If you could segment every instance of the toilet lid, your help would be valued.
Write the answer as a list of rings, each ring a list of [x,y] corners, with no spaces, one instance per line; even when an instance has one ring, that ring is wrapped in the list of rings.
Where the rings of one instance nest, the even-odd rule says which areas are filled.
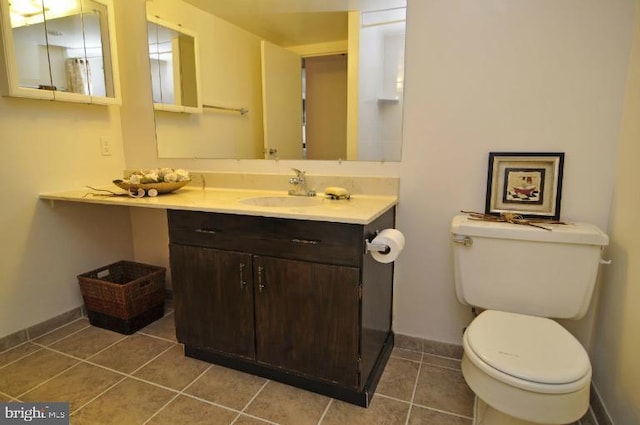
[[[506,374],[528,381],[545,384],[563,384],[576,381],[586,376],[591,370],[589,358],[581,344],[563,327],[551,319],[497,311],[489,310],[482,312],[466,330],[468,344],[475,354],[490,366]]]

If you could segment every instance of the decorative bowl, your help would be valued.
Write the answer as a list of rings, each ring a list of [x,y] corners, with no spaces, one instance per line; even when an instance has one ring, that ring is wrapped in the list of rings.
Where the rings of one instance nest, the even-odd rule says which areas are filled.
[[[120,188],[129,191],[136,191],[140,188],[147,192],[151,189],[157,189],[158,194],[169,193],[181,188],[190,182],[192,180],[188,180],[176,182],[168,182],[146,183],[141,183],[137,184],[129,183],[123,180],[118,179],[113,181],[113,183]]]

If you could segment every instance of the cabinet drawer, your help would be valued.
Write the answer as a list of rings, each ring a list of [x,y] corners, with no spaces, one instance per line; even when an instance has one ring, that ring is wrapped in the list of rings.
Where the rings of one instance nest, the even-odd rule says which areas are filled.
[[[256,254],[342,265],[361,266],[363,254],[363,225],[253,216],[178,210],[168,210],[169,235],[171,242],[175,243],[229,250],[249,252]]]

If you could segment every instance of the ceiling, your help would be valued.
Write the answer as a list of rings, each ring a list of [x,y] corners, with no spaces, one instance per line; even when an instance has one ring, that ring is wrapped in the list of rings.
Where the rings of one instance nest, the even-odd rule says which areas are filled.
[[[348,38],[348,24],[347,11],[354,10],[366,11],[386,9],[406,6],[406,0],[184,0],[185,2],[214,15],[274,43],[284,46],[291,46],[344,40]]]

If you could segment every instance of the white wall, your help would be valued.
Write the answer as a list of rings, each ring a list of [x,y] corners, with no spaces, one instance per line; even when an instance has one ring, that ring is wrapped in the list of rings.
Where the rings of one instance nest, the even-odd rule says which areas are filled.
[[[406,75],[403,161],[401,165],[401,204],[399,225],[410,234],[404,255],[398,265],[396,329],[401,333],[457,343],[469,314],[455,300],[447,231],[451,216],[462,209],[481,211],[484,207],[488,151],[562,151],[566,153],[562,210],[562,219],[592,222],[606,230],[612,190],[616,144],[625,85],[635,3],[627,0],[604,2],[598,0],[580,1],[443,1],[412,1],[409,6]],[[573,326],[581,340],[588,345],[591,323]]]
[[[640,8],[636,14],[634,41],[617,159],[616,185],[610,219],[609,232],[611,243],[606,255],[612,260],[612,264],[604,268],[600,305],[595,338],[591,354],[594,371],[594,382],[614,422],[619,425],[640,423],[640,366],[638,362],[640,355],[640,310],[637,304],[640,299],[640,230],[637,222],[640,215],[640,201],[638,197],[637,181],[638,161],[640,157],[640,55]]]

